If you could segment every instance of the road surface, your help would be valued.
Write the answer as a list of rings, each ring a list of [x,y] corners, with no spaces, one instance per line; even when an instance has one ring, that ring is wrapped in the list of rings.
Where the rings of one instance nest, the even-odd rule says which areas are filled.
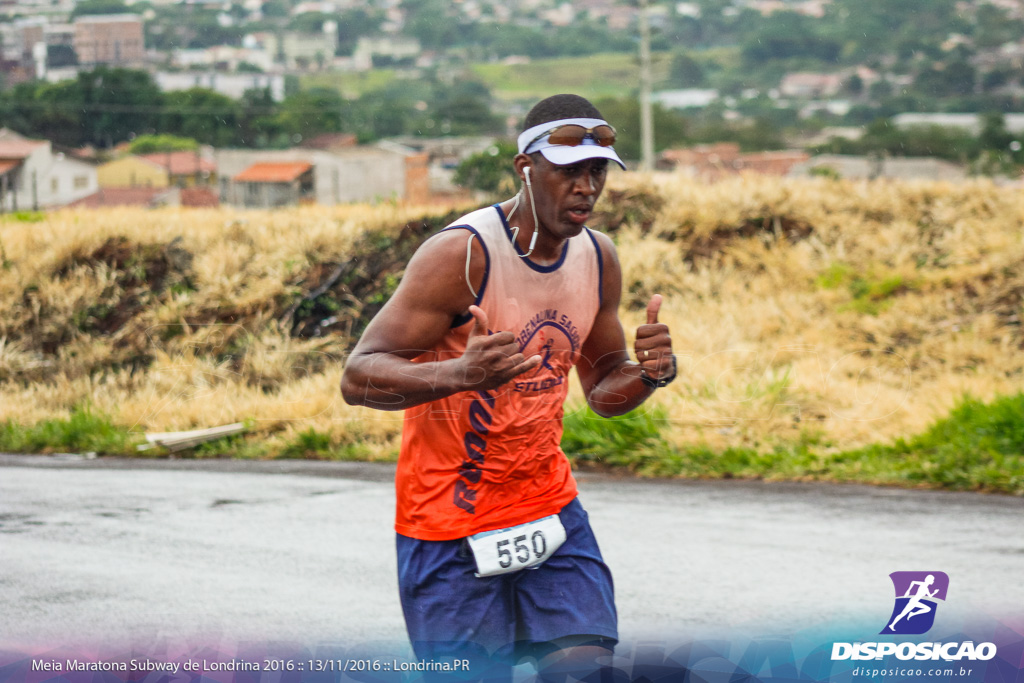
[[[392,522],[392,465],[357,463],[86,459],[77,456],[0,456],[0,646],[14,648],[124,644],[159,638],[261,640],[294,642],[405,643],[405,634],[397,597]],[[748,482],[654,481],[581,473],[581,496],[615,578],[622,639],[709,637],[722,631],[788,635],[814,624],[863,624],[867,634],[878,634],[893,607],[893,588],[887,575],[897,570],[939,570],[950,576],[949,596],[937,619],[968,618],[975,614],[1020,616],[1024,600],[1023,498],[840,485]]]

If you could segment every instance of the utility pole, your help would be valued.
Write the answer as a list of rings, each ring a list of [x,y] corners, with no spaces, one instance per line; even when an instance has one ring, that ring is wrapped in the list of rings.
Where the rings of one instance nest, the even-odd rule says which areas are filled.
[[[654,144],[651,93],[651,73],[650,30],[648,12],[648,0],[639,0],[639,13],[638,18],[640,33],[640,108],[641,160],[640,170],[649,171],[653,170]]]

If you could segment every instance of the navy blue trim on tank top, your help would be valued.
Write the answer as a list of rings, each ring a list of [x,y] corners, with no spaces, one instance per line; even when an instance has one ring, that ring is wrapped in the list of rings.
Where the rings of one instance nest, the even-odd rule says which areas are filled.
[[[596,250],[597,261],[599,272],[598,286],[599,302],[599,307],[603,306],[603,256],[601,248],[592,230],[588,228],[585,228],[587,234],[590,238]]]
[[[570,240],[566,240],[561,254],[558,260],[554,263],[548,266],[541,265],[534,262],[528,257],[523,256],[525,252],[518,245],[513,238],[513,233],[508,223],[504,213],[498,204],[492,205],[500,216],[503,226],[510,241],[514,247],[522,262],[532,269],[538,272],[545,273],[555,272],[565,261],[569,247]]]
[[[490,264],[490,256],[485,242],[482,237],[476,229],[469,225],[455,225],[444,228],[441,232],[457,229],[462,229],[470,231],[476,237],[484,251],[485,255],[485,269],[480,287],[473,305],[479,306],[483,298],[489,278]],[[463,325],[472,320],[473,316],[468,312],[454,318],[449,328],[454,329]]]

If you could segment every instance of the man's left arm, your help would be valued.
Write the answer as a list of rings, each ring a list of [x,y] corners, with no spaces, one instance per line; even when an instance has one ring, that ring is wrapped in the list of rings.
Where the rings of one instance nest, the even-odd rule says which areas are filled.
[[[581,357],[577,368],[588,404],[595,413],[607,417],[624,414],[637,407],[652,394],[658,382],[674,377],[676,370],[668,327],[657,320],[662,300],[661,295],[654,295],[647,307],[647,323],[638,327],[634,349],[639,362],[630,361],[623,329],[618,313],[621,296],[622,280],[621,269],[611,239],[601,233],[595,233],[605,265],[602,284],[602,304],[590,333],[583,345]]]

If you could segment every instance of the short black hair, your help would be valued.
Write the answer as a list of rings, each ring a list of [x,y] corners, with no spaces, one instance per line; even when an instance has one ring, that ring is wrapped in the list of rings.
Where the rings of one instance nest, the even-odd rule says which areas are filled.
[[[570,118],[593,118],[600,119],[604,118],[594,105],[585,98],[572,94],[559,94],[547,98],[536,104],[527,115],[523,125],[523,130],[545,123]]]

